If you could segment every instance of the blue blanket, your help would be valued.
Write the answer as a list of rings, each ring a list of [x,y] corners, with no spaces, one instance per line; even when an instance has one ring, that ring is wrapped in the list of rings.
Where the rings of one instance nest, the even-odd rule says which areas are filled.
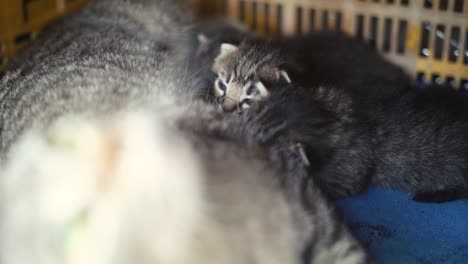
[[[370,189],[369,191],[357,197],[340,200],[335,203],[354,233],[367,247],[378,263],[390,264],[401,263],[419,263],[423,264],[446,263],[468,263],[468,200],[462,200],[446,203],[420,203],[412,201],[407,194],[396,191],[377,189]]]

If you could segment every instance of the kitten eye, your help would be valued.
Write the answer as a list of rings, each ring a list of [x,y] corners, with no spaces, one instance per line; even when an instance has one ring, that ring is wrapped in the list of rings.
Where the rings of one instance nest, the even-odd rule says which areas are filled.
[[[252,104],[253,101],[250,99],[245,99],[240,103],[240,107],[242,110],[246,110],[249,109],[251,104]]]
[[[221,81],[219,81],[218,84],[218,88],[223,91],[225,92],[227,88],[225,84]]]
[[[244,99],[241,103],[241,105],[245,105],[250,106],[252,104],[252,100],[250,99]]]
[[[255,86],[251,85],[247,90],[246,94],[248,95],[252,95],[253,94],[255,90]]]

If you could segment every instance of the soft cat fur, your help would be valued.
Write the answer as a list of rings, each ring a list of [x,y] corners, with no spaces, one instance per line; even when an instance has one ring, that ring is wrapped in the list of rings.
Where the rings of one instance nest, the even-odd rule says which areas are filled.
[[[200,84],[200,87],[203,87],[199,96],[208,101],[213,101],[214,97],[212,93],[213,82],[217,77],[212,68],[213,62],[220,52],[220,47],[223,42],[232,43],[239,43],[247,36],[251,37],[251,35],[247,28],[238,22],[231,20],[220,20],[218,19],[210,23],[203,23],[197,26],[194,31],[199,33],[193,35],[191,41],[193,46],[190,56],[190,68]]]
[[[143,0],[97,0],[82,10],[49,27],[37,41],[13,59],[4,75],[0,80],[0,112],[1,122],[0,153],[5,154],[20,132],[29,127],[46,125],[60,115],[67,113],[82,113],[92,116],[99,113],[107,113],[126,108],[148,106],[163,93],[178,94],[170,98],[175,101],[166,103],[174,104],[196,92],[193,84],[187,80],[186,69],[179,65],[188,58],[189,47],[187,41],[191,18],[190,11],[181,7],[178,1],[162,0],[157,1]],[[168,88],[156,90],[155,86]]]
[[[330,157],[318,170],[312,167],[314,178],[324,191],[333,198],[350,196],[362,192],[370,185],[402,189],[411,193],[414,199],[421,201],[438,202],[468,197],[468,137],[465,132],[468,127],[467,106],[466,97],[461,97],[448,90],[440,91],[432,89],[422,90],[406,89],[404,81],[382,79],[383,84],[378,84],[377,79],[368,83],[369,94],[365,96],[363,88],[354,88],[359,84],[350,80],[350,88],[342,87],[324,87],[311,86],[304,88],[291,85],[288,80],[278,79],[277,83],[272,82],[273,78],[265,78],[264,72],[275,72],[286,59],[282,58],[280,52],[265,44],[243,42],[228,55],[222,53],[214,61],[215,69],[236,69],[238,79],[261,79],[269,93],[269,97],[258,101],[260,111],[271,111],[279,116],[275,120],[304,118],[304,123],[290,129],[298,131],[297,135],[289,140],[292,144],[303,143],[311,156]],[[318,123],[312,122],[312,127],[307,127],[307,116],[304,111],[309,112],[308,107],[313,107],[321,111],[322,121]],[[317,145],[317,140],[323,143],[318,151],[309,145]],[[314,131],[321,137],[311,139],[310,131]],[[385,90],[387,94],[379,95],[376,91]],[[285,93],[290,93],[289,100],[284,100]],[[297,107],[287,106],[282,104],[297,105]],[[269,56],[276,58],[265,61]],[[283,109],[286,113],[274,109]]]
[[[410,85],[410,78],[400,67],[389,62],[363,42],[341,33],[326,31],[321,32],[313,32],[289,38],[285,38],[274,41],[276,48],[280,49],[294,61],[294,67],[288,72],[293,80],[305,87],[319,86],[339,88],[345,89],[365,98],[371,97],[371,99],[381,98],[385,99],[408,89]]]
[[[171,263],[215,263],[219,264],[242,263],[370,263],[369,257],[336,216],[313,182],[307,179],[307,170],[300,158],[283,137],[288,137],[286,125],[280,122],[268,123],[268,114],[251,116],[223,115],[207,104],[195,100],[200,88],[192,79],[185,63],[190,45],[187,39],[190,17],[174,0],[100,0],[49,28],[40,39],[16,58],[0,81],[0,106],[2,118],[1,149],[2,154],[0,232],[0,262],[5,264],[44,263]],[[145,114],[122,114],[142,110]]]
[[[202,105],[193,112],[179,115],[129,114],[117,116],[113,121],[99,122],[68,117],[61,120],[45,132],[38,130],[27,133],[14,148],[11,158],[2,171],[2,208],[0,261],[5,264],[42,263],[172,263],[215,263],[219,264],[242,263],[272,264],[277,263],[369,263],[370,261],[359,244],[354,240],[326,202],[317,188],[309,189],[308,193],[311,203],[305,208],[294,192],[288,191],[281,179],[295,175],[285,175],[281,166],[270,159],[270,154],[262,149],[242,142],[242,133],[233,133],[225,121]],[[212,134],[223,134],[227,137],[216,137]]]
[[[217,77],[215,81],[213,91],[224,111],[231,112],[235,110],[242,111],[250,108],[253,103],[266,99],[269,93],[268,89],[265,87],[265,83],[276,82],[283,78],[286,82],[290,82],[288,75],[280,68],[283,62],[278,54],[271,50],[264,52],[261,46],[255,49],[251,49],[249,44],[244,43],[239,47],[228,44],[222,44],[220,54],[215,60],[213,66],[213,71],[217,73]]]

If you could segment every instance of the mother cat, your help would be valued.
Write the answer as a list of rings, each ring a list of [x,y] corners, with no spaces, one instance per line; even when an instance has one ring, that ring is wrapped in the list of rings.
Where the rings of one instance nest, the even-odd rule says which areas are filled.
[[[305,168],[293,152],[260,143],[266,141],[271,133],[263,131],[263,127],[255,128],[255,120],[246,120],[240,117],[221,115],[210,106],[192,99],[198,86],[188,78],[183,62],[189,46],[186,38],[191,19],[177,1],[161,0],[98,0],[81,11],[50,27],[43,36],[14,60],[0,82],[0,108],[2,119],[1,150],[3,160],[1,174],[0,262],[5,264],[26,263],[94,263],[68,257],[82,251],[74,239],[76,223],[96,228],[80,238],[99,245],[84,260],[94,260],[98,263],[216,263],[220,264],[241,263],[370,263],[369,257],[334,214],[317,188],[303,195]],[[81,125],[70,119],[66,126],[48,130],[49,125],[64,115],[76,115],[96,118],[100,122],[117,113],[142,109],[150,115],[141,127],[120,116],[121,125]],[[79,189],[88,178],[106,187],[86,202],[88,190]],[[106,193],[114,193],[121,202],[106,208]],[[104,155],[103,159],[92,157],[93,150]],[[124,218],[106,213],[124,211]],[[149,185],[137,184],[148,175]],[[96,221],[95,215],[104,216],[104,221]],[[99,236],[101,226],[108,236]],[[126,190],[136,196],[125,197]],[[105,240],[88,239],[95,236]],[[91,141],[93,134],[99,140]]]

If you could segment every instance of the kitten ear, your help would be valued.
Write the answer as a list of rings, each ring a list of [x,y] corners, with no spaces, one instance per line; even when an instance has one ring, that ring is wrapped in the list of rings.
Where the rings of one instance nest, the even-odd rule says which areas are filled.
[[[199,33],[197,36],[198,41],[200,45],[203,45],[207,43],[209,39],[208,38],[207,36],[202,33]]]
[[[289,76],[286,71],[279,69],[278,70],[277,75],[278,81],[283,82],[285,82],[289,84],[292,82]]]
[[[259,92],[260,97],[266,97],[270,94],[269,93],[267,89],[263,84],[261,81],[257,81],[259,82],[255,83],[255,86]]]
[[[222,43],[220,49],[220,56],[225,56],[234,52],[237,51],[238,48],[234,45],[227,43]]]

